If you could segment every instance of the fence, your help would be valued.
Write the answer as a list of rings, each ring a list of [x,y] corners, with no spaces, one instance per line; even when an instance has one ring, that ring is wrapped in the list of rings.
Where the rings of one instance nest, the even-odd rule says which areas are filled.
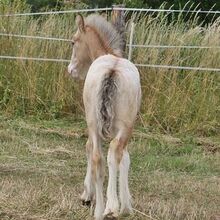
[[[103,11],[112,11],[114,8],[114,10],[123,11],[127,11],[146,12],[161,12],[180,13],[194,13],[213,14],[220,14],[220,11],[216,11],[208,10],[210,11],[194,10],[184,10],[164,9],[150,9],[136,8],[132,8],[114,7],[107,7],[109,8],[104,8],[88,9],[74,10],[56,11],[43,12],[29,13],[22,13],[10,14],[6,14],[0,15],[0,17],[7,17],[22,16],[26,16],[45,15],[50,15],[72,13],[94,12]]]
[[[216,11],[186,10],[160,9],[147,9],[129,8],[115,7],[113,8],[108,8],[86,9],[78,10],[56,11],[44,12],[30,13],[26,13],[8,14],[0,15],[0,17],[8,17],[23,16],[46,15],[50,15],[72,13],[86,12],[109,11],[115,10],[122,11],[129,11],[152,12],[156,12],[191,13],[197,13],[216,14],[220,14],[220,11]],[[128,59],[131,60],[132,54],[132,49],[135,48],[165,48],[170,49],[174,48],[193,49],[220,49],[220,46],[211,47],[209,46],[205,46],[183,45],[141,45],[133,44],[133,38],[135,25],[132,22],[131,27],[129,44],[125,45],[129,48],[128,55]],[[182,70],[205,71],[220,72],[220,68],[199,67],[183,66],[158,65],[154,64],[134,64],[138,67],[158,68],[175,69]],[[26,57],[6,56],[0,55],[0,59],[24,60],[40,61],[57,62],[64,62],[68,63],[70,60],[62,59],[47,58],[31,57]],[[22,35],[9,33],[0,33],[0,36],[7,37],[12,37],[32,39],[50,40],[57,41],[72,42],[68,39],[57,38],[49,37],[36,36]]]

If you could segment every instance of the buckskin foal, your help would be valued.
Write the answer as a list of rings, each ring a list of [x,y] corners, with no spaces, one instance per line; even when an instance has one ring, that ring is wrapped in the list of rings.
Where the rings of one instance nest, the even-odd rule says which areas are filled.
[[[83,204],[88,205],[92,202],[96,202],[94,214],[96,220],[109,219],[117,219],[120,207],[120,213],[132,213],[131,198],[128,185],[128,174],[130,162],[129,154],[127,150],[127,144],[131,134],[140,104],[141,98],[141,91],[139,73],[136,67],[131,62],[126,59],[122,58],[122,49],[123,41],[119,34],[114,27],[101,16],[95,15],[90,15],[84,19],[80,14],[76,19],[77,31],[72,39],[73,49],[71,61],[68,67],[69,73],[74,77],[85,78],[83,97],[89,136],[86,145],[87,158],[88,162],[87,171],[84,184],[84,191],[81,197]],[[107,198],[106,207],[104,204],[103,189],[104,171],[104,167],[102,151],[102,141],[111,139],[107,159],[109,171],[109,177],[107,191]],[[119,170],[119,190],[120,206],[117,193],[117,176]]]

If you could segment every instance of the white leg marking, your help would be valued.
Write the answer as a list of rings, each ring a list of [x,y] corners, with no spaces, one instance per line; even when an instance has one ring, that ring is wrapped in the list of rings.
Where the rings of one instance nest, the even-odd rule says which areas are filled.
[[[107,162],[108,160],[109,177],[107,191],[107,200],[106,207],[104,213],[104,215],[108,215],[108,214],[112,213],[113,216],[117,217],[118,215],[119,204],[117,194],[117,179],[118,165],[116,160],[115,151],[115,146],[110,146],[108,153]]]
[[[94,213],[95,219],[96,220],[102,220],[103,218],[104,206],[103,189],[103,181],[100,177],[98,180],[97,178],[97,181],[95,185],[96,189],[96,204]]]
[[[130,158],[127,149],[125,149],[124,151],[123,149],[123,154],[122,159],[119,165],[119,169],[120,173],[119,178],[119,186],[120,200],[121,204],[120,213],[132,213],[131,198],[130,191],[129,193],[128,178],[128,174],[130,163]]]

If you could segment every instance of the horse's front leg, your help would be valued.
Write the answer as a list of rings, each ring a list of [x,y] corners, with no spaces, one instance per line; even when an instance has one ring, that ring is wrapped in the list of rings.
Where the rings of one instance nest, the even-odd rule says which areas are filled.
[[[84,184],[84,191],[82,195],[81,194],[81,198],[83,205],[90,206],[92,201],[96,198],[94,198],[95,194],[95,188],[94,183],[92,179],[92,155],[93,147],[92,142],[88,139],[86,144],[87,162],[87,170],[85,179]]]

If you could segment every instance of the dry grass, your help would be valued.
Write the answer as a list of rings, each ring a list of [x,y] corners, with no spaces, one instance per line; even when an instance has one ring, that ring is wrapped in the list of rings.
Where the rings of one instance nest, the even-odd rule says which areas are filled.
[[[90,210],[82,206],[79,200],[79,196],[82,191],[86,165],[86,159],[84,149],[86,138],[84,134],[85,126],[84,121],[71,119],[65,120],[42,121],[35,119],[9,119],[1,117],[0,136],[1,147],[0,152],[0,220],[7,220],[51,220],[92,219],[89,214]],[[134,135],[129,145],[129,149],[131,153],[130,187],[132,192],[134,208],[146,214],[149,218],[136,212],[131,216],[119,219],[152,219],[175,220],[180,219],[199,220],[218,219],[220,215],[220,168],[220,140],[218,136],[210,138],[158,135],[160,134],[146,132],[140,127],[135,130]],[[206,146],[211,143],[218,149],[214,152],[206,150]],[[104,147],[105,154],[108,148]],[[106,187],[107,177],[104,182]]]
[[[89,210],[81,206],[79,196],[82,191],[86,164],[84,146],[86,141],[85,124],[82,120],[82,111],[81,94],[82,84],[75,82],[66,75],[66,64],[45,62],[0,60],[0,110],[5,115],[13,115],[24,116],[31,115],[38,116],[31,119],[15,119],[11,120],[5,117],[0,117],[0,220],[53,220],[90,219]],[[141,219],[175,220],[179,219],[200,220],[216,220],[220,218],[220,137],[211,135],[219,134],[220,122],[220,85],[220,75],[215,73],[142,68],[141,72],[143,96],[142,109],[139,119],[140,125],[135,131],[129,147],[131,154],[132,164],[130,174],[130,185],[133,197],[133,207],[149,216],[136,212],[131,216],[122,219],[136,220]],[[219,21],[202,28],[196,17],[187,22],[181,14],[178,20],[169,22],[167,16],[163,14],[145,16],[136,24],[135,44],[158,44],[219,46],[219,35],[220,30]],[[74,25],[74,14],[54,16],[38,17],[0,18],[0,32],[65,38],[69,39],[73,33]],[[134,49],[133,61],[137,63],[147,63],[210,67],[220,67],[220,50],[152,49]],[[60,58],[69,59],[71,54],[71,46],[61,42],[19,39],[1,37],[0,44],[1,55]],[[15,0],[11,7],[0,2],[0,13],[28,11],[27,6],[20,1]],[[54,120],[65,114],[79,120],[67,119]],[[36,118],[53,118],[53,121],[43,121]],[[135,19],[139,20],[139,15],[135,15]],[[175,137],[170,133],[178,133]],[[157,130],[163,131],[162,136]],[[189,135],[182,135],[185,131]]]
[[[207,135],[219,132],[220,124],[219,110],[220,102],[220,78],[218,73],[145,68],[140,68],[143,94],[141,121],[143,126],[150,126],[154,129],[156,128],[164,132],[192,132]],[[37,115],[43,118],[57,118],[64,115],[80,116],[83,111],[81,96],[82,85],[73,81],[66,73],[66,64],[46,62],[0,60],[0,109],[4,114],[21,116],[30,115]],[[134,43],[141,44],[184,45],[213,46],[219,46],[219,37],[220,31],[219,20],[202,28],[195,13],[190,20],[184,19],[184,14],[180,14],[178,18],[174,20],[171,15],[160,13],[140,17],[140,13],[133,15],[136,22]],[[220,49],[209,50],[199,49],[161,49],[149,48],[147,49],[134,49],[132,58],[135,63],[194,66],[220,68]],[[57,37],[70,39],[74,30],[74,14],[35,17],[2,17],[0,23],[0,32],[30,35]],[[37,40],[0,37],[0,49],[2,55],[56,58],[70,59],[71,53],[71,46],[67,43],[42,40]],[[20,1],[16,0],[11,6],[0,3],[0,13],[29,11],[28,7]]]

